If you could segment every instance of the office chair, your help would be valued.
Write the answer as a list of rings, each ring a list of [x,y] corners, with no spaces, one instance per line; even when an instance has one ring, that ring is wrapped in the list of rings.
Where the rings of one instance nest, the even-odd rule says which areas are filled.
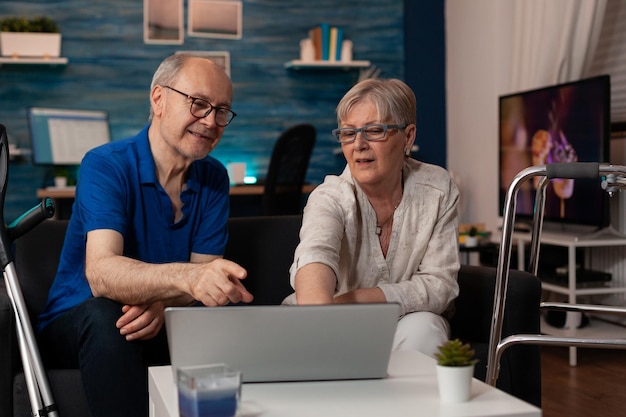
[[[540,244],[546,196],[546,187],[550,180],[555,178],[570,179],[602,179],[601,187],[611,195],[615,192],[626,188],[626,166],[582,162],[578,163],[558,163],[528,167],[517,174],[506,192],[500,248],[497,267],[492,322],[490,336],[486,382],[492,386],[496,384],[500,367],[500,358],[505,349],[515,345],[523,344],[599,348],[626,349],[626,339],[585,338],[569,336],[556,336],[541,334],[512,334],[502,339],[502,324],[506,301],[512,240],[514,227],[517,193],[524,183],[536,177],[542,177],[537,187],[531,235],[531,243],[529,269],[533,275],[537,275]],[[569,312],[611,314],[626,315],[626,308],[609,306],[544,302],[539,307],[546,310],[555,310]]]
[[[262,214],[268,216],[301,214],[301,207],[302,189],[316,137],[316,130],[311,124],[299,124],[288,129],[281,134],[274,146],[271,157],[265,182],[265,187],[262,199]]]

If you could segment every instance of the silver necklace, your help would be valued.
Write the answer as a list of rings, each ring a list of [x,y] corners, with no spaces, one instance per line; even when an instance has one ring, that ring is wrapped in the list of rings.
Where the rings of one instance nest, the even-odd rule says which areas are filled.
[[[375,232],[377,236],[380,236],[382,232],[382,227],[384,227],[392,218],[401,201],[402,197],[402,194],[401,196],[394,207],[392,213],[388,216],[386,220],[380,224],[377,221],[376,225]]]

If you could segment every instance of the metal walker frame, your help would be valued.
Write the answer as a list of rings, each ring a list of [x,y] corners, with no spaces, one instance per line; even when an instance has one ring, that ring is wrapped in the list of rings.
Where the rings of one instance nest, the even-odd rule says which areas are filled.
[[[509,274],[509,268],[515,217],[517,194],[524,182],[538,176],[543,176],[536,191],[535,207],[532,226],[529,271],[537,276],[540,243],[545,207],[546,187],[550,180],[555,178],[574,179],[601,179],[601,187],[612,196],[617,191],[626,190],[626,166],[581,162],[579,163],[562,163],[533,166],[520,171],[514,178],[506,193],[500,247],[496,275],[493,316],[490,334],[486,382],[495,387],[499,373],[501,356],[505,349],[513,345],[523,344],[626,349],[626,339],[581,338],[577,337],[525,334],[511,335],[502,339],[502,330]],[[555,302],[542,302],[538,308],[570,312],[614,314],[626,314],[626,307],[620,307],[585,304],[575,304]],[[618,235],[611,228],[609,234]],[[586,237],[593,238],[595,233]]]

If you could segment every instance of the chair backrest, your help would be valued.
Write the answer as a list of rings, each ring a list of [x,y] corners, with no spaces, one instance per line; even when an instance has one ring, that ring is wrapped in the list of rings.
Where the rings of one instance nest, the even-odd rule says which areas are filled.
[[[45,306],[49,289],[55,277],[68,223],[68,220],[51,220],[44,221],[22,236],[15,240],[15,263],[16,273],[33,326]]]
[[[243,282],[246,287],[255,297],[251,304],[258,305],[279,305],[285,297],[293,292],[289,279],[289,270],[299,238],[299,231],[302,220],[302,215],[289,215],[287,216],[231,217],[228,222],[229,226],[229,237],[224,257],[237,263],[247,269],[249,275]]]
[[[301,213],[301,204],[302,190],[311,155],[316,139],[316,130],[311,124],[299,124],[288,129],[281,134],[274,146],[271,157],[265,182],[265,189],[262,201],[262,215],[292,215]]]

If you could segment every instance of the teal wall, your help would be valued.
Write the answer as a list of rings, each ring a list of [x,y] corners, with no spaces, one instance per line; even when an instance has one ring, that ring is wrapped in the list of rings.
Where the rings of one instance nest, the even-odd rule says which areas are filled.
[[[337,147],[328,133],[336,125],[334,109],[339,99],[358,79],[359,71],[297,71],[284,69],[285,62],[299,57],[299,39],[306,36],[308,29],[321,21],[344,27],[346,37],[354,41],[354,59],[369,60],[381,71],[381,76],[405,79],[405,3],[401,0],[386,1],[383,6],[378,0],[318,0],[311,2],[292,0],[243,0],[243,38],[236,40],[186,37],[183,45],[153,45],[143,43],[143,0],[76,1],[31,0],[27,1],[0,1],[0,17],[19,15],[32,17],[46,14],[57,21],[63,35],[62,55],[70,60],[66,66],[4,65],[0,67],[0,122],[6,125],[11,141],[23,149],[30,146],[25,110],[30,106],[99,109],[109,112],[113,140],[135,134],[146,122],[149,110],[148,93],[150,79],[159,62],[166,56],[179,50],[228,51],[231,57],[231,75],[234,86],[234,109],[239,115],[226,130],[221,143],[212,154],[224,163],[231,161],[247,161],[249,174],[264,177],[273,144],[280,133],[291,125],[302,122],[312,123],[318,131],[318,139],[307,176],[308,182],[319,183],[326,174],[340,172],[344,163],[343,156],[332,153]],[[11,162],[5,217],[9,221],[36,203],[35,190],[51,182],[50,168],[35,166],[27,158]],[[407,47],[414,52],[425,40],[407,41]],[[437,9],[429,12],[440,16],[443,23],[443,0],[439,0]],[[418,80],[411,84],[416,90],[425,85]],[[445,130],[438,140],[445,147]],[[440,156],[436,152],[429,158],[435,163]],[[420,15],[422,25],[431,16]],[[443,76],[442,67],[435,68]],[[432,91],[427,94],[443,95]]]

